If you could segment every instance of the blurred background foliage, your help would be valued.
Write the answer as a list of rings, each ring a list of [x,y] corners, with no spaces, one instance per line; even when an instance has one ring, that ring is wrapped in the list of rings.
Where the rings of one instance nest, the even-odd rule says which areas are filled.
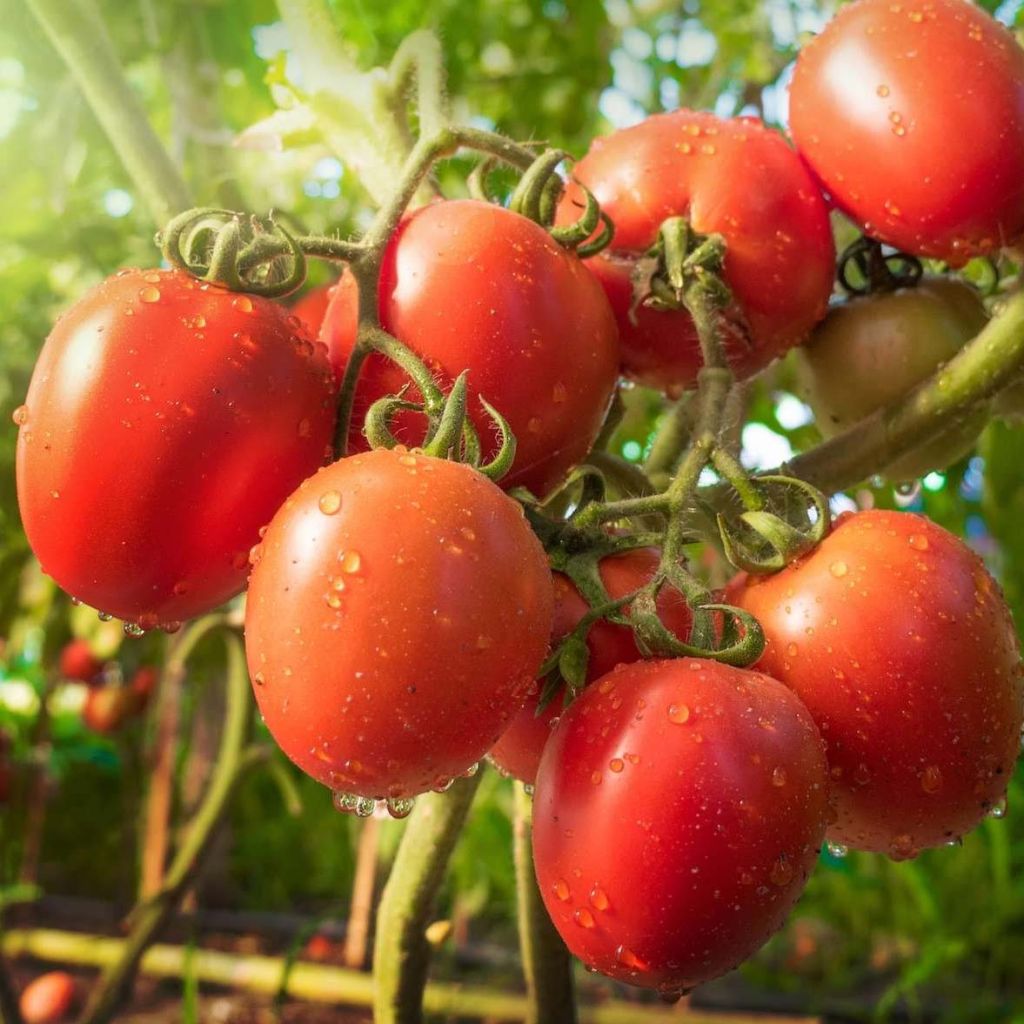
[[[23,3],[6,4],[0,24],[0,531],[0,724],[11,733],[18,766],[45,754],[49,798],[38,881],[47,892],[128,902],[132,896],[144,775],[140,762],[151,723],[140,722],[114,739],[97,738],[80,724],[81,686],[55,685],[54,653],[71,634],[85,636],[121,672],[162,657],[163,637],[123,641],[119,629],[61,598],[34,567],[21,532],[14,495],[12,410],[20,403],[35,354],[59,310],[119,266],[154,263],[153,224],[74,83]],[[822,27],[833,6],[813,0],[476,0],[334,0],[333,13],[352,60],[361,70],[387,62],[404,35],[421,26],[437,31],[445,51],[452,104],[458,116],[523,139],[542,139],[580,155],[594,135],[637,121],[648,112],[688,105],[785,122],[787,77],[800,39]],[[944,1020],[1024,1020],[1024,824],[1018,814],[979,828],[959,849],[933,851],[908,864],[827,850],[791,925],[743,972],[750,1003],[788,992],[803,1009],[832,1006],[855,1018],[941,1007]],[[245,149],[233,144],[239,134],[273,114],[289,82],[301,84],[302,74],[273,0],[104,0],[99,6],[130,80],[199,202],[285,211],[310,230],[352,232],[367,220],[367,194],[337,155],[312,140],[289,146],[265,132]],[[359,823],[332,811],[328,793],[295,773],[303,807],[298,819],[283,813],[280,790],[266,773],[247,782],[234,807],[231,843],[203,900],[251,910],[345,914]],[[995,421],[969,459],[897,491],[878,482],[836,499],[837,510],[871,502],[923,510],[982,551],[1024,623],[1024,431]],[[459,916],[472,940],[514,946],[508,785],[489,776],[456,857],[444,912]],[[743,436],[746,461],[770,467],[818,438],[806,408],[789,390],[785,364],[758,381]],[[636,389],[617,442],[627,458],[640,459],[660,403]],[[0,810],[0,885],[12,885],[19,874],[23,822]],[[185,720],[202,716],[204,688],[218,685],[217,662],[210,659],[186,688]],[[34,726],[44,692],[53,715],[49,743]],[[1021,20],[1020,2],[982,4],[1010,24]],[[457,194],[465,167],[455,164],[444,175],[445,190]],[[385,858],[400,826],[384,823]],[[1022,796],[1020,772],[1010,802]]]

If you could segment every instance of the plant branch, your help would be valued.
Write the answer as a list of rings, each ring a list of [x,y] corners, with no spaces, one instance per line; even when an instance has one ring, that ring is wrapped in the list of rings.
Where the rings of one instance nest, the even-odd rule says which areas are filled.
[[[419,1024],[423,1019],[423,1000],[429,966],[430,947],[425,935],[448,864],[483,773],[478,771],[473,777],[459,779],[448,792],[428,794],[418,797],[401,842],[378,909],[374,955],[374,1024]]]
[[[132,926],[119,957],[107,967],[93,992],[83,1015],[82,1024],[102,1024],[109,1020],[127,997],[145,951],[168,920],[199,872],[236,786],[247,770],[266,758],[269,749],[256,747],[245,750],[252,708],[249,684],[241,642],[234,633],[224,633],[227,652],[227,703],[219,754],[204,797],[170,866],[162,889],[154,898],[138,905],[132,915]],[[183,641],[174,654],[181,665],[204,632],[197,630],[190,642]]]
[[[176,213],[192,205],[189,189],[150,124],[143,106],[124,76],[115,48],[91,0],[28,0],[28,5],[73,75],[157,225],[162,226]]]
[[[521,782],[515,781],[514,786],[514,851],[517,892],[517,917],[521,955],[526,982],[528,1007],[527,1024],[575,1024],[577,1017],[570,955],[549,916],[537,884],[532,855],[532,799]]]
[[[23,1024],[18,1001],[17,993],[5,962],[0,957],[0,1024]],[[4,930],[0,924],[0,943],[4,937]]]

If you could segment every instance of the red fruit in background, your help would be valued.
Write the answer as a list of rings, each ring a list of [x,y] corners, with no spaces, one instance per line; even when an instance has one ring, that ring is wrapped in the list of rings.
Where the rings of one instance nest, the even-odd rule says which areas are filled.
[[[1014,241],[1024,229],[1024,53],[1011,32],[974,4],[961,0],[861,0],[841,7],[837,16],[798,55],[790,93],[790,127],[798,148],[843,211],[869,235],[911,253],[948,260],[956,264]]]
[[[327,937],[322,934],[315,934],[308,941],[303,949],[303,953],[306,958],[318,962],[326,961],[332,958],[334,951],[332,943]]]
[[[27,536],[44,570],[72,595],[102,611],[148,627],[181,620],[214,608],[243,588],[248,570],[248,553],[261,528],[296,485],[322,465],[329,448],[335,417],[335,386],[322,345],[316,345],[279,303],[206,285],[179,271],[130,270],[111,277],[80,299],[56,324],[38,358],[25,405],[18,413],[17,479],[19,504]]]
[[[20,997],[19,1008],[24,1024],[55,1024],[68,1019],[76,1000],[76,988],[74,979],[67,972],[56,971],[41,975],[26,986]]]
[[[530,698],[488,755],[502,771],[524,782],[534,783],[544,746],[558,717],[564,711],[564,686],[539,716],[536,712],[537,700]],[[635,661],[642,657],[630,628],[600,620],[588,631],[587,644],[590,653],[587,670],[587,683],[605,675],[619,664]],[[601,578],[610,597],[616,599],[632,593],[650,581],[659,565],[660,552],[653,548],[640,548],[603,559],[600,566]],[[575,628],[590,608],[569,578],[560,573],[554,573],[555,608],[552,642],[553,646]],[[687,639],[693,619],[683,596],[669,587],[659,593],[658,605],[660,616],[666,626],[683,640]]]
[[[246,609],[245,640],[250,675],[261,714],[278,745],[300,768],[335,791],[371,798],[403,799],[444,784],[482,759],[521,707],[547,650],[552,620],[551,574],[544,551],[517,504],[481,474],[467,466],[398,449],[377,450],[343,459],[304,482],[273,518],[255,556]]]
[[[82,720],[89,729],[101,735],[110,735],[117,732],[142,712],[146,702],[145,698],[128,686],[109,685],[92,688],[88,691],[82,711]]]
[[[567,946],[588,966],[621,981],[673,994],[725,973],[750,956],[779,928],[803,889],[826,830],[828,777],[822,742],[810,715],[791,691],[768,676],[703,660],[683,659],[629,663],[592,684],[563,714],[543,754],[534,797],[533,846],[538,883],[549,914]]]
[[[101,674],[103,667],[103,663],[92,651],[87,641],[76,638],[65,644],[60,653],[58,667],[61,675],[65,678],[88,683],[93,681]]]
[[[333,284],[317,286],[304,294],[291,308],[291,313],[302,321],[313,337],[318,337],[334,288]]]
[[[783,137],[754,118],[721,119],[710,113],[681,110],[652,116],[637,125],[595,140],[585,157],[572,168],[572,177],[592,192],[616,226],[612,246],[587,263],[605,289],[618,321],[623,374],[638,382],[673,393],[692,386],[703,360],[692,320],[686,311],[661,311],[635,303],[633,275],[639,260],[655,242],[662,222],[672,216],[687,216],[695,232],[722,235],[727,246],[723,276],[735,300],[725,315],[724,338],[730,362],[738,377],[748,377],[804,338],[825,313],[833,285],[835,252],[827,209],[814,179]],[[583,191],[571,181],[557,211],[560,223],[577,219],[582,208]]]
[[[826,744],[838,817],[829,830],[829,839],[854,848],[888,853],[899,860],[960,837],[1003,800],[1019,749],[1024,703],[1017,636],[1005,600],[980,559],[961,540],[925,518],[907,513],[875,510],[840,516],[832,531],[813,552],[772,576],[741,578],[730,586],[729,599],[752,613],[762,625],[768,643],[757,667],[782,681],[800,697],[816,721]]]
[[[495,451],[495,431],[477,396],[484,396],[509,422],[518,442],[515,462],[502,487],[523,485],[543,496],[588,452],[605,417],[617,376],[618,352],[614,319],[602,293],[579,259],[559,246],[543,228],[524,217],[495,205],[469,200],[441,201],[418,209],[404,219],[386,247],[379,290],[382,326],[419,355],[444,387],[468,368],[469,414],[479,432],[485,456]],[[339,281],[321,332],[339,377],[354,347],[357,321],[357,288],[348,272]],[[356,394],[350,445],[355,452],[367,448],[361,430],[366,411],[375,400],[398,391],[409,381],[404,372],[381,356],[371,355],[363,367]],[[396,419],[398,437],[411,447],[421,443],[424,429],[423,417],[405,412]]]
[[[159,681],[159,671],[153,666],[143,665],[136,670],[128,684],[129,687],[134,694],[141,698],[143,704],[148,703]]]

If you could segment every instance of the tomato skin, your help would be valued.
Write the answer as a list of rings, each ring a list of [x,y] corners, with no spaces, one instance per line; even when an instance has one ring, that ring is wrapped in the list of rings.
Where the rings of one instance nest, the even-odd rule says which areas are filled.
[[[291,313],[303,323],[312,337],[318,337],[334,290],[334,284],[329,284],[316,287],[305,293],[291,308]]]
[[[738,377],[750,376],[804,337],[825,313],[833,282],[835,253],[827,209],[814,179],[783,137],[753,118],[722,119],[708,113],[680,110],[651,116],[639,124],[594,141],[588,154],[573,167],[573,178],[590,189],[616,225],[612,247],[587,263],[606,291],[618,321],[623,374],[638,382],[673,393],[694,385],[702,360],[693,322],[686,311],[659,311],[641,305],[631,314],[634,262],[655,242],[660,224],[669,216],[688,216],[694,229],[703,234],[721,233],[728,245],[723,276],[736,301],[726,318],[725,341],[730,362]],[[571,183],[558,209],[559,222],[576,220],[582,204],[582,191]],[[738,326],[746,320],[751,340]]]
[[[64,678],[89,683],[95,680],[103,670],[103,663],[92,651],[87,641],[78,637],[65,644],[60,653],[58,665],[59,672]]]
[[[257,702],[274,739],[299,767],[332,789],[369,797],[406,797],[433,788],[473,766],[495,742],[523,702],[547,649],[553,606],[551,576],[544,553],[516,503],[471,467],[398,450],[378,450],[343,459],[304,482],[273,519],[255,556],[246,613],[246,648]]]
[[[533,845],[538,882],[548,912],[571,951],[593,969],[632,984],[674,993],[725,973],[752,954],[779,928],[804,886],[823,838],[828,807],[827,774],[821,738],[807,712],[791,692],[768,676],[695,658],[625,664],[586,689],[563,715],[542,757],[534,800]]]
[[[66,591],[103,612],[149,627],[188,618],[212,609],[243,589],[248,555],[260,528],[295,486],[324,462],[333,431],[335,385],[324,353],[278,303],[205,285],[178,271],[127,270],[107,279],[64,314],[45,343],[31,379],[17,450],[18,502],[29,542],[44,568]]]
[[[540,715],[536,715],[536,700],[530,699],[488,755],[501,771],[527,783],[534,783],[544,746],[564,707],[564,685]],[[600,620],[587,633],[587,645],[590,653],[586,679],[587,684],[605,675],[619,664],[636,661],[643,656],[637,647],[632,629]],[[650,581],[659,566],[660,552],[654,548],[640,548],[604,558],[600,565],[601,578],[610,597],[616,599],[631,593]],[[554,622],[551,641],[556,644],[574,629],[589,610],[589,605],[566,575],[554,573]],[[692,622],[691,614],[683,596],[672,588],[664,588],[658,596],[658,612],[666,626],[682,639],[687,639]]]
[[[798,148],[842,210],[868,234],[909,252],[959,263],[1013,241],[1024,229],[1024,53],[1008,30],[975,5],[964,0],[910,0],[896,5],[887,0],[863,0],[847,5],[798,56],[790,93],[791,132]],[[950,145],[957,138],[969,139],[969,145]]]
[[[477,396],[484,396],[509,422],[517,440],[516,460],[502,487],[525,485],[539,495],[546,494],[586,455],[602,424],[617,379],[618,351],[614,319],[603,294],[579,259],[559,246],[543,228],[524,217],[494,205],[467,199],[433,203],[406,216],[386,249],[379,290],[382,326],[417,353],[445,386],[468,368],[469,410],[487,455],[495,452],[495,431]],[[354,346],[357,317],[357,288],[347,272],[337,286],[321,333],[339,377]],[[368,447],[360,427],[372,401],[400,390],[409,378],[382,356],[372,355],[363,367],[356,394],[350,450],[361,451]],[[399,438],[412,446],[423,440],[424,418],[407,412],[397,419]]]
[[[76,985],[71,975],[61,970],[44,974],[33,980],[22,992],[19,1002],[19,1008],[24,1024],[55,1024],[67,1018],[76,1000]]]
[[[989,317],[975,288],[954,278],[926,278],[916,287],[856,298],[835,307],[794,356],[800,390],[813,409],[819,429],[825,438],[835,436],[885,405],[898,400],[956,354],[985,326]],[[987,419],[987,410],[982,408],[945,428],[941,434],[884,468],[891,481],[913,480],[932,470],[944,468],[971,450]]]
[[[758,667],[790,686],[810,710],[826,743],[838,815],[828,838],[854,848],[888,853],[899,859],[958,838],[974,827],[1005,794],[1019,748],[1024,702],[1018,642],[1008,608],[980,559],[959,539],[921,516],[877,509],[841,516],[817,550],[775,575],[735,581],[729,598],[758,617],[768,641]]]

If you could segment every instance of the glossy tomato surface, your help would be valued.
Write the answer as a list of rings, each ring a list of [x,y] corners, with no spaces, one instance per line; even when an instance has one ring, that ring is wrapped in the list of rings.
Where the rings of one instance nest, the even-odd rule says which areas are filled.
[[[828,834],[835,842],[904,859],[925,848],[953,841],[974,827],[1005,795],[1019,748],[1024,701],[1017,636],[1002,594],[980,560],[961,540],[919,515],[878,510],[843,515],[816,551],[775,575],[740,581],[730,589],[730,599],[754,614],[764,629],[768,645],[757,667],[786,683],[801,699],[816,720],[826,744],[838,815]]]
[[[490,752],[490,757],[501,771],[527,783],[534,783],[545,743],[564,708],[564,686],[541,713],[537,715],[537,700],[532,697],[515,717],[508,729]],[[603,676],[621,663],[636,661],[642,657],[631,629],[601,619],[591,627],[587,635],[588,650],[587,683]],[[640,548],[603,559],[600,565],[601,579],[610,598],[617,599],[632,593],[650,581],[659,566],[660,552],[653,548]],[[561,573],[554,573],[554,620],[552,640],[555,644],[571,632],[589,610],[589,606],[570,579]],[[664,588],[658,596],[659,614],[665,625],[684,641],[688,638],[692,617],[684,598],[674,589]]]
[[[884,406],[900,399],[954,356],[985,326],[989,317],[975,288],[955,278],[926,278],[916,287],[859,297],[835,306],[807,343],[794,353],[799,388],[814,410],[817,425],[825,437],[835,436]],[[987,419],[985,407],[946,426],[938,436],[884,468],[886,476],[895,481],[914,480],[931,470],[943,469],[972,448]]]
[[[538,881],[548,912],[571,951],[589,966],[628,983],[674,993],[723,974],[751,955],[780,927],[803,888],[823,838],[828,807],[828,781],[822,741],[808,713],[790,691],[767,676],[694,658],[625,664],[586,689],[562,717],[543,755],[535,792],[533,842]]]
[[[386,250],[379,290],[380,314],[384,327],[418,354],[446,388],[461,371],[468,370],[469,410],[487,453],[495,451],[495,431],[477,396],[484,396],[509,422],[517,439],[517,459],[501,486],[525,485],[539,495],[548,492],[589,450],[605,416],[617,377],[618,355],[615,322],[602,291],[578,259],[558,245],[543,228],[524,217],[494,205],[470,200],[457,200],[427,205],[404,219]],[[338,285],[321,332],[339,376],[354,346],[357,317],[357,288],[348,273]],[[350,449],[363,451],[362,422],[372,401],[400,390],[408,381],[403,371],[376,354],[364,365],[356,395]],[[424,419],[407,413],[399,421],[399,438],[413,446],[423,439]]]
[[[962,262],[972,255],[987,252],[1017,238],[1024,229],[1024,53],[1007,29],[968,0],[859,0],[846,6],[799,54],[791,87],[790,122],[796,145],[840,207],[868,234],[912,253]]]
[[[107,279],[75,304],[57,323],[42,350],[18,422],[17,475],[19,506],[28,539],[42,566],[67,592],[99,610],[147,627],[186,619],[215,607],[244,587],[248,553],[262,527],[295,486],[325,462],[333,430],[335,385],[323,350],[277,303],[204,285],[179,271],[130,270]]]
[[[619,325],[623,372],[633,380],[670,392],[693,386],[702,361],[693,323],[686,311],[660,311],[635,303],[634,280],[638,260],[655,243],[662,221],[673,216],[686,216],[697,233],[722,235],[727,245],[724,276],[735,300],[726,317],[725,338],[730,363],[738,376],[747,377],[802,339],[825,313],[833,282],[835,252],[827,210],[816,182],[783,137],[752,118],[722,119],[708,113],[682,110],[651,116],[639,124],[596,140],[587,155],[572,168],[573,177],[591,190],[616,226],[612,247],[587,263],[604,286]],[[582,191],[570,185],[559,207],[560,222],[578,218]]]
[[[255,554],[246,615],[246,648],[259,709],[276,741],[299,767],[334,790],[367,797],[402,798],[440,786],[479,761],[521,707],[548,647],[552,618],[552,579],[544,553],[516,503],[470,467],[398,450],[378,450],[346,458],[305,481],[274,518]]]

